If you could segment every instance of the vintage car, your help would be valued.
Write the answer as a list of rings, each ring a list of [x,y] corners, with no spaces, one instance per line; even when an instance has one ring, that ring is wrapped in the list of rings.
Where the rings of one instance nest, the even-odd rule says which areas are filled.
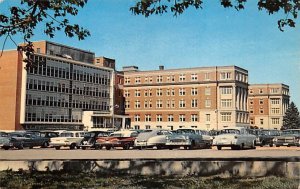
[[[82,131],[64,131],[58,136],[60,137],[54,137],[50,139],[50,146],[56,148],[54,149],[58,150],[62,147],[68,147],[72,150],[76,148],[80,143],[84,137],[84,136],[86,132]]]
[[[39,133],[35,132],[25,131],[21,131],[23,132],[15,132],[9,133],[5,140],[4,138],[3,140],[3,144],[1,144],[3,149],[7,150],[13,148],[23,149],[25,147],[33,148],[34,147],[47,147],[49,143],[48,139],[44,137],[42,137]]]
[[[154,129],[152,130],[148,130],[139,134],[137,138],[135,139],[134,143],[134,147],[139,149],[146,148],[151,148],[156,147],[156,149],[158,149],[165,148],[166,144],[166,136],[171,134],[172,133],[168,130],[158,129]]]
[[[105,131],[91,131],[85,134],[83,139],[78,146],[80,148],[84,150],[88,148],[95,148],[96,140],[100,137],[105,137],[110,136],[108,135],[112,133],[111,132]]]
[[[250,130],[250,133],[256,135],[256,146],[262,146],[260,147],[267,145],[271,147],[272,147],[274,143],[273,140],[276,137],[280,135],[280,132],[277,130],[258,129],[253,129],[255,130]]]
[[[300,146],[300,129],[287,129],[282,131],[281,135],[274,138],[274,144],[276,147],[285,146]]]
[[[231,147],[231,149],[235,150],[249,148],[255,149],[256,141],[256,136],[252,134],[250,134],[248,130],[246,128],[242,127],[227,127],[229,128],[222,129],[219,135],[215,136],[213,140],[213,146],[217,146],[217,149],[221,151],[222,147]]]
[[[117,131],[112,133],[107,137],[98,137],[95,145],[97,149],[101,149],[104,147],[108,150],[110,150],[112,148],[118,147],[122,147],[123,149],[127,150],[134,146],[134,141],[138,135],[139,134],[135,131],[123,130],[125,131]]]
[[[205,141],[203,140],[203,136],[198,133],[197,132],[195,129],[177,129],[179,130],[172,131],[172,133],[171,135],[167,135],[166,140],[167,140],[166,145],[167,148],[171,150],[175,148],[185,147],[183,148],[185,149],[204,148],[206,147]]]
[[[202,136],[202,140],[203,140],[205,144],[205,148],[211,149],[212,148],[213,138],[208,131],[202,130],[196,130],[196,133]]]

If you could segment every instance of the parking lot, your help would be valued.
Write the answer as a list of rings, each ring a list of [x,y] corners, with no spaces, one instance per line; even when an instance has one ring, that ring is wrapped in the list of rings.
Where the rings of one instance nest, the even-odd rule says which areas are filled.
[[[109,151],[104,149],[100,150],[81,150],[83,149],[70,150],[67,148],[63,148],[60,150],[56,150],[53,148],[38,148],[28,149],[28,148],[21,150],[14,149],[10,150],[0,150],[0,160],[35,160],[42,159],[40,160],[65,159],[119,159],[117,160],[126,159],[160,159],[189,158],[248,158],[270,158],[293,157],[300,157],[300,147],[269,147],[256,147],[256,149],[242,150],[232,150],[229,148],[225,148],[221,150],[217,150],[214,146],[212,149],[198,149],[192,150],[176,149],[172,150],[162,149],[163,150],[150,149],[136,150],[138,149],[123,150],[120,148],[109,150]]]

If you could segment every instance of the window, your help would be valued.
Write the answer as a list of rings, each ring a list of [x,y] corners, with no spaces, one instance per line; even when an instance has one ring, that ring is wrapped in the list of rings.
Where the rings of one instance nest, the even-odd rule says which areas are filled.
[[[211,88],[207,87],[205,89],[205,95],[211,95]]]
[[[179,117],[179,121],[181,122],[185,122],[185,114],[180,114]]]
[[[207,99],[206,101],[205,99],[205,107],[211,107],[211,100]]]
[[[253,94],[253,90],[251,89],[249,89],[249,93],[252,94]]]
[[[191,91],[191,95],[194,96],[198,94],[198,89],[196,88],[192,88]]]
[[[171,89],[171,96],[175,96],[175,89]]]
[[[126,100],[125,103],[125,108],[128,109],[130,108],[130,101]]]
[[[191,121],[193,122],[197,122],[198,120],[198,115],[196,114],[192,114],[191,117]]]
[[[262,119],[260,119],[260,124],[263,125],[264,124],[264,120]]]
[[[262,99],[261,100],[260,98],[259,103],[261,106],[264,102],[264,100]]]
[[[136,90],[135,91],[135,97],[140,97],[141,95],[141,93],[139,89],[138,89]]]
[[[141,101],[137,100],[135,102],[135,107],[136,109],[140,108],[140,102]]]
[[[127,84],[130,84],[130,78],[129,77],[125,77],[124,81],[126,85]]]
[[[157,83],[161,83],[163,81],[163,77],[160,75],[158,76],[157,77]]]
[[[141,77],[135,77],[135,83],[141,83]]]
[[[224,108],[231,108],[232,106],[232,99],[221,99],[221,107]]]
[[[231,120],[231,113],[227,112],[223,112],[225,113],[221,113],[221,121],[224,122],[230,122]]]
[[[249,101],[252,106],[253,103],[253,99],[250,99]]]
[[[160,100],[160,99],[156,101],[156,108],[162,108],[163,107],[162,100]]]
[[[168,120],[169,122],[173,122],[174,121],[174,117],[173,114],[169,114],[168,116]]]
[[[171,75],[170,78],[171,82],[175,82],[175,75]]]
[[[171,108],[175,108],[175,100],[171,100]]]
[[[232,94],[232,87],[220,87],[220,93],[223,94]]]
[[[280,114],[280,108],[271,108],[271,114]]]
[[[156,95],[158,96],[162,96],[163,92],[162,93],[162,88],[161,90],[160,88],[156,90]]]
[[[198,79],[198,75],[196,73],[192,73],[194,74],[191,74],[191,81],[197,81]]]
[[[150,114],[146,114],[145,116],[145,120],[146,122],[150,122],[151,120],[151,115]]]
[[[162,122],[162,116],[163,115],[159,114],[157,115],[156,116],[156,121],[158,122]]]
[[[166,95],[169,96],[170,96],[170,89],[167,89],[166,91]]]
[[[185,101],[186,100],[181,99],[179,102],[179,108],[184,108],[186,106]]]
[[[191,107],[194,108],[198,107],[198,100],[196,99],[192,99],[191,103]]]
[[[231,79],[231,72],[223,72],[221,73],[220,74],[220,79],[222,80],[226,80]]]
[[[125,98],[126,97],[130,97],[130,94],[128,90],[125,90],[124,93]]]
[[[185,96],[185,88],[180,88],[179,91],[179,96]]]
[[[272,125],[279,125],[280,121],[280,119],[278,118],[272,118],[271,121]]]
[[[263,89],[259,89],[259,93],[262,94],[263,93]]]
[[[263,114],[264,112],[264,110],[262,109],[260,109],[260,114]]]
[[[206,80],[210,80],[210,73],[208,72],[204,74],[204,79]]]
[[[185,81],[185,74],[180,74],[179,79],[179,81]]]
[[[150,125],[146,125],[146,129],[151,129],[151,126]]]
[[[211,118],[210,120],[210,114],[206,114],[206,121],[209,122],[210,122]]]
[[[144,108],[148,108],[148,101],[146,99],[144,102]]]
[[[136,114],[134,117],[135,122],[139,122],[140,120],[140,115]]]
[[[271,99],[270,100],[272,105],[276,105],[280,104],[280,99],[278,98],[273,98]]]
[[[139,125],[135,125],[134,128],[135,130],[139,130],[140,128],[140,126]]]
[[[271,94],[275,94],[279,93],[280,89],[279,91],[279,88],[271,88],[270,91]]]

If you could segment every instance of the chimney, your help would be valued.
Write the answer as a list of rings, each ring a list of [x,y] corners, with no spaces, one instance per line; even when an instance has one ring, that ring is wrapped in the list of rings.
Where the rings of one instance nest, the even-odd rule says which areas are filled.
[[[160,65],[159,68],[159,70],[164,70],[164,66],[162,65]]]

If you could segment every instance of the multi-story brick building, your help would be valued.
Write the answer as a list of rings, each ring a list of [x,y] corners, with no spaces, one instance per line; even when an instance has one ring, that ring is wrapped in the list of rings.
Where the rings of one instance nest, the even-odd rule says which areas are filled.
[[[139,71],[136,66],[123,67],[124,77],[125,112],[131,117],[131,127],[137,129],[162,128],[174,129],[181,128],[195,128],[208,130],[215,129],[220,129],[229,126],[249,126],[249,114],[247,109],[248,91],[248,71],[236,66],[208,67],[173,69],[165,70],[161,65],[159,70],[147,71]]]
[[[250,115],[250,125],[265,129],[280,129],[282,125],[283,115],[284,117],[285,112],[289,105],[289,86],[284,84],[250,84],[249,87],[249,99],[248,104]]]
[[[98,65],[94,62],[95,54],[91,52],[47,41],[34,42],[35,53],[32,57],[36,65],[27,70],[24,69],[25,65],[22,54],[16,50],[4,51],[0,61],[0,102],[1,106],[0,111],[0,130],[40,129],[84,129],[113,127],[112,119],[113,113],[113,99],[114,69]]]

